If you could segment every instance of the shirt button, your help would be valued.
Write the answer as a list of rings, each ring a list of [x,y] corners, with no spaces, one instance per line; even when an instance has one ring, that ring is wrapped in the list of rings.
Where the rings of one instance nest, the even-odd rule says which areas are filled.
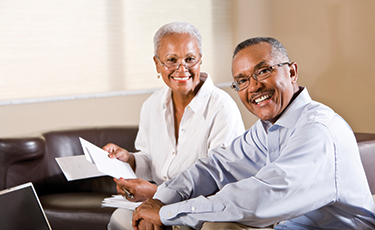
[[[175,152],[172,152],[172,155],[175,155]]]
[[[184,132],[187,130],[183,129],[180,131],[184,133]]]
[[[164,179],[168,179],[167,176],[163,176]]]
[[[196,210],[196,207],[192,207],[191,210],[194,211]]]

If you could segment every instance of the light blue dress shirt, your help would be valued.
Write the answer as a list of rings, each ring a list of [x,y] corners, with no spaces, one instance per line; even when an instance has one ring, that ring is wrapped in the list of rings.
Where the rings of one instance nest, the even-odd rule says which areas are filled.
[[[260,120],[241,136],[235,139],[228,148],[217,148],[210,152],[209,157],[202,159],[175,178],[161,185],[154,197],[167,204],[160,209],[161,220],[166,225],[187,225],[198,228],[206,221],[217,222],[236,222],[255,227],[263,227],[278,223],[275,229],[375,229],[375,208],[360,158],[355,136],[347,123],[331,109],[320,103],[312,101],[306,88],[298,95],[274,125]]]

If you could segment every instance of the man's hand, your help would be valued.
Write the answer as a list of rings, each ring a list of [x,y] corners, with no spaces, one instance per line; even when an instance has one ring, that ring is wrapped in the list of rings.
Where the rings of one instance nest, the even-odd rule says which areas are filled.
[[[143,230],[164,230],[163,226],[158,226],[151,223],[145,220],[140,220],[138,224],[138,229]]]
[[[150,223],[154,225],[154,227],[164,226],[163,225],[160,219],[159,212],[162,206],[166,205],[159,200],[155,199],[148,199],[138,207],[137,207],[133,213],[133,217],[132,222],[133,228],[137,230],[147,229],[150,225]],[[143,223],[142,224],[143,221],[147,221]]]
[[[118,194],[123,195],[121,196],[127,197],[128,200],[134,202],[141,202],[145,201],[149,198],[152,198],[155,193],[157,189],[157,186],[149,182],[142,179],[137,178],[135,179],[116,179],[114,178],[115,183],[116,182],[117,186],[117,190]],[[123,189],[127,189],[131,194],[133,194],[134,199],[129,199],[129,198],[125,193]]]
[[[103,151],[104,150],[109,153],[108,156],[110,158],[116,158],[121,161],[129,163],[133,170],[134,172],[135,170],[135,159],[134,155],[129,153],[127,150],[120,147],[114,144],[110,143],[103,147]]]

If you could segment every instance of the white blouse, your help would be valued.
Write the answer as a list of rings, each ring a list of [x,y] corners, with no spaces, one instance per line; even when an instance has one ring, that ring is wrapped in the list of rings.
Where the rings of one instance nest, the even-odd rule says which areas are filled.
[[[139,129],[135,144],[136,149],[140,152],[134,153],[136,162],[136,175],[140,178],[153,181],[159,185],[164,182],[174,177],[194,163],[199,158],[205,157],[210,149],[220,146],[228,146],[234,138],[240,135],[244,132],[244,126],[240,112],[236,104],[230,96],[222,90],[214,86],[212,80],[207,73],[201,72],[201,79],[205,81],[201,88],[197,94],[186,108],[180,123],[178,144],[176,144],[174,132],[174,124],[173,109],[171,95],[172,91],[168,86],[152,94],[144,103],[141,110]]]

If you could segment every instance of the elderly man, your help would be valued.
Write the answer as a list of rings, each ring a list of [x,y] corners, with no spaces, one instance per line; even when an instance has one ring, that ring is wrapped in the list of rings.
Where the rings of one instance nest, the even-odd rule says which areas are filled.
[[[283,46],[275,38],[251,38],[239,44],[234,51],[232,70],[234,81],[232,86],[237,92],[246,108],[260,119],[247,131],[241,136],[235,139],[229,147],[213,149],[207,158],[202,159],[175,178],[161,185],[153,198],[139,206],[133,215],[133,224],[135,228],[142,226],[142,222],[152,222],[155,226],[168,225],[187,225],[196,228],[213,229],[250,229],[254,227],[272,226],[276,229],[375,229],[375,207],[361,162],[355,138],[350,127],[341,117],[328,107],[311,99],[306,88],[297,86],[298,70],[297,63],[291,62]]]

